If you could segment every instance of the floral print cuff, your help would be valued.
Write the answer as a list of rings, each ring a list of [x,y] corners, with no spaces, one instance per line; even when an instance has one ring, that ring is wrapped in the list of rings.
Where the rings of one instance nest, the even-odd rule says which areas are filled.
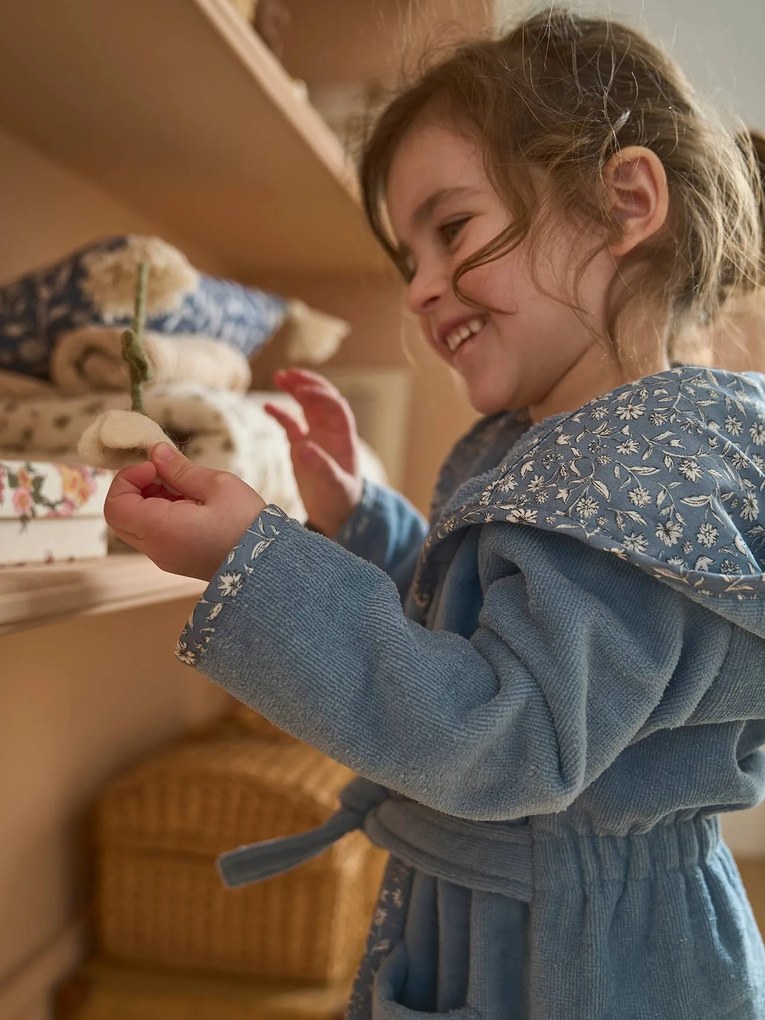
[[[284,523],[290,520],[281,508],[272,504],[268,504],[233,548],[196,605],[176,645],[175,654],[180,661],[196,667],[213,639],[219,618],[233,602],[244,586],[249,576],[255,572],[254,561],[263,554],[283,530]]]

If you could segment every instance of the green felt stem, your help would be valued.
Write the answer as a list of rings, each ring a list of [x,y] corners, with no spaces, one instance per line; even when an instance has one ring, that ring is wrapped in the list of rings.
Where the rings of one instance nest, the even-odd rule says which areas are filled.
[[[133,327],[122,331],[122,356],[128,366],[130,380],[131,410],[144,414],[142,384],[151,378],[151,368],[143,347],[143,336],[146,313],[146,298],[148,275],[148,264],[143,260],[138,266],[136,282]]]

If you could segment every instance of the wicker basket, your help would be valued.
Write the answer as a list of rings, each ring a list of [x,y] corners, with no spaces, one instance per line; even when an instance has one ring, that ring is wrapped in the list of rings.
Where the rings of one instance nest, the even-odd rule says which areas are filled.
[[[337,795],[352,773],[304,744],[282,735],[275,739],[252,735],[228,723],[204,739],[186,740],[138,766],[106,788],[99,804],[97,932],[100,951],[111,958],[195,969],[226,971],[274,979],[337,983],[352,975],[360,956],[380,877],[383,857],[360,832],[348,835],[323,854],[286,874],[239,890],[225,889],[213,863],[219,853],[246,843],[302,832],[321,824],[336,806]]]
[[[293,738],[279,729],[261,715],[240,702],[234,702],[224,721],[253,735],[273,739],[280,739],[293,740]]]
[[[218,977],[116,964],[101,960],[88,961],[56,991],[54,1013],[56,1020],[341,1020],[348,997],[348,984],[338,986],[286,985],[228,976]]]

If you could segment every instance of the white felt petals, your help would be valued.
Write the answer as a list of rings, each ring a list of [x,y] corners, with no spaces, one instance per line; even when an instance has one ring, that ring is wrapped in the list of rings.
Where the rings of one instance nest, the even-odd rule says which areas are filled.
[[[117,469],[148,459],[149,452],[156,443],[164,441],[174,445],[158,424],[146,415],[131,411],[118,409],[107,411],[101,415],[86,428],[77,445],[77,452],[85,463],[94,467]]]

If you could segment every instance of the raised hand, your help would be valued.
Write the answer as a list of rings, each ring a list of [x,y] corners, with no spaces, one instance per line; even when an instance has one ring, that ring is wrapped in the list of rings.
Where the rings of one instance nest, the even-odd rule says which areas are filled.
[[[123,469],[114,478],[105,501],[104,516],[109,525],[124,542],[147,556],[165,571],[206,580],[212,578],[231,548],[267,504],[253,489],[233,474],[196,465],[167,443],[157,443],[151,451],[151,460]]]
[[[275,383],[298,402],[305,418],[305,426],[294,414],[272,404],[266,404],[265,409],[284,429],[289,440],[294,473],[310,523],[326,535],[333,536],[351,514],[362,498],[363,482],[359,469],[358,437],[354,417],[347,402],[333,385],[321,375],[302,369],[288,369],[275,374]]]

